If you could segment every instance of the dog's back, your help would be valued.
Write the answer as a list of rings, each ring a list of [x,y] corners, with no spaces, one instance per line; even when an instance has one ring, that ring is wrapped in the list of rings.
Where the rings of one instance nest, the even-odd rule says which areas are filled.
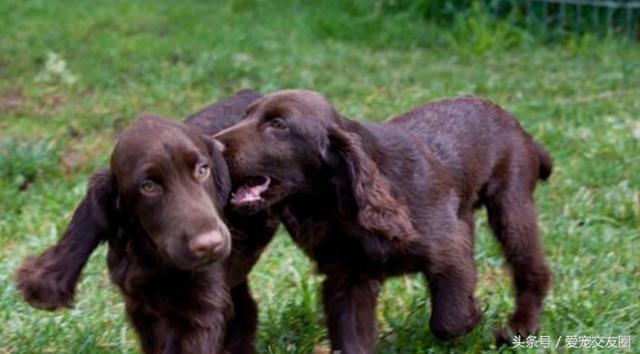
[[[498,174],[508,173],[515,168],[521,173],[527,171],[534,185],[537,179],[545,179],[549,177],[552,167],[551,158],[541,145],[533,140],[514,117],[495,104],[487,100],[475,97],[461,97],[438,101],[421,106],[392,119],[389,124],[399,127],[415,137],[419,141],[426,144],[441,161],[459,184],[463,195],[475,194],[486,183]]]
[[[247,108],[252,103],[263,96],[259,92],[249,89],[242,89],[232,96],[215,102],[188,117],[184,121],[185,124],[196,127],[202,134],[208,135],[212,135],[222,130],[239,122],[245,115]]]

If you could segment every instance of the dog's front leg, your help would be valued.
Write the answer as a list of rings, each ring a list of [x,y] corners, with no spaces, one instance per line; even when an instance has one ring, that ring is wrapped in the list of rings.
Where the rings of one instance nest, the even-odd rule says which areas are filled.
[[[137,334],[143,354],[157,354],[165,352],[165,340],[167,336],[162,322],[160,318],[144,311],[139,307],[141,306],[131,303],[126,303],[126,310],[129,320]]]
[[[251,294],[247,281],[246,280],[231,289],[231,298],[233,302],[234,311],[233,315],[227,323],[227,328],[224,340],[224,348],[229,352],[233,354],[252,354],[256,352],[255,347],[255,340],[258,312],[257,305]]]
[[[432,239],[438,240],[439,244],[432,244],[429,270],[425,273],[430,291],[432,306],[430,325],[433,334],[439,339],[445,341],[454,339],[472,330],[483,317],[474,295],[476,280],[476,274],[473,256],[473,240],[472,231],[468,224],[462,221],[456,221],[451,228],[444,228],[434,233]]]
[[[379,287],[378,281],[367,279],[357,279],[360,277],[352,277],[342,274],[338,275],[328,275],[324,281],[322,291],[325,315],[332,349],[332,353],[349,354],[363,354],[372,353],[375,342],[375,310]]]

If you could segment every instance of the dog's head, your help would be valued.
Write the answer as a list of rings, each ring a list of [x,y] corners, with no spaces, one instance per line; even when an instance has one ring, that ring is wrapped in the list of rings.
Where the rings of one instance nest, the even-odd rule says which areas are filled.
[[[140,118],[129,128],[122,133],[112,155],[111,162],[111,171],[116,188],[116,207],[124,222],[140,233],[140,237],[163,259],[181,269],[193,269],[228,256],[231,248],[230,233],[221,217],[221,210],[226,197],[228,179],[223,160],[215,157],[220,153],[197,132],[186,125],[150,116]]]
[[[231,169],[234,182],[238,187],[233,194],[230,202],[234,207],[248,211],[257,211],[268,207],[291,195],[314,187],[312,184],[322,169],[329,141],[329,132],[337,123],[337,115],[331,105],[320,95],[312,91],[290,90],[275,93],[265,96],[249,106],[246,117],[239,123],[215,135],[215,139],[220,142]]]
[[[76,209],[72,219],[60,240],[39,256],[28,258],[17,271],[16,280],[17,286],[24,298],[35,307],[51,310],[70,305],[81,270],[91,254],[100,242],[113,238],[120,228],[134,242],[150,252],[161,264],[185,270],[196,270],[226,257],[231,251],[230,233],[220,215],[231,188],[227,167],[221,154],[215,147],[212,140],[202,136],[192,128],[182,124],[150,116],[143,116],[122,133],[112,155],[110,168],[99,170],[92,175],[86,195]]]
[[[339,199],[353,209],[361,226],[390,238],[407,237],[413,230],[406,206],[393,196],[390,182],[379,169],[377,159],[381,154],[375,137],[363,126],[340,116],[329,102],[317,92],[301,90],[287,90],[266,95],[252,104],[249,108],[245,119],[215,135],[227,160],[235,187],[230,203],[236,209],[249,213],[267,208],[295,194],[321,194],[336,189]]]

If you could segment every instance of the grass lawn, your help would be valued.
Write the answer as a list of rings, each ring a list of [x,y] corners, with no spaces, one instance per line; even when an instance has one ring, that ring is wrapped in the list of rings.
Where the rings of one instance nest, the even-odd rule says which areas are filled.
[[[630,352],[640,352],[640,44],[610,39],[602,40],[587,36],[544,45],[532,35],[482,21],[454,22],[449,30],[426,24],[407,12],[382,13],[380,7],[337,2],[231,1],[187,1],[168,4],[119,1],[0,1],[0,270],[0,353],[89,353],[138,352],[136,340],[125,320],[123,304],[107,277],[104,246],[94,255],[84,273],[73,309],[51,313],[32,309],[18,298],[11,277],[24,256],[42,251],[59,237],[85,190],[87,177],[93,169],[106,164],[116,133],[143,111],[180,119],[215,100],[247,86],[266,92],[284,88],[312,88],[322,92],[348,117],[381,120],[429,100],[473,93],[492,99],[519,117],[526,129],[549,149],[555,160],[555,170],[549,183],[540,187],[536,194],[545,251],[554,274],[554,284],[546,302],[540,334],[564,341],[565,336],[632,336]],[[422,278],[414,275],[387,282],[378,308],[380,353],[473,353],[494,351],[492,330],[504,322],[513,306],[509,277],[496,243],[488,231],[485,214],[479,212],[476,256],[479,275],[478,294],[486,317],[474,331],[451,344],[438,343],[428,330],[429,300]],[[263,353],[307,353],[327,347],[318,298],[319,279],[310,263],[282,231],[252,274],[252,286],[261,306],[258,349]]]

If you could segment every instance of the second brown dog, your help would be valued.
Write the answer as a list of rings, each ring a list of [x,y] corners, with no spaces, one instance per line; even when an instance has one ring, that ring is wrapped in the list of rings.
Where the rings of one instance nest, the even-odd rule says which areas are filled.
[[[516,309],[509,322],[511,331],[524,336],[534,333],[538,328],[543,299],[549,286],[550,274],[541,250],[534,206],[533,192],[538,180],[547,178],[551,172],[551,157],[521,127],[516,119],[496,105],[481,99],[470,97],[440,101],[419,107],[384,124],[364,124],[342,117],[324,97],[314,91],[278,91],[251,104],[245,120],[215,136],[223,146],[235,186],[231,203],[237,210],[250,213],[271,208],[277,210],[293,239],[317,264],[318,270],[327,276],[323,284],[323,301],[332,349],[348,353],[371,353],[375,342],[375,307],[381,283],[389,277],[412,272],[422,272],[428,281],[432,303],[430,326],[436,338],[448,340],[466,333],[479,322],[481,313],[474,295],[476,276],[473,255],[474,231],[474,211],[481,206],[487,207],[490,224],[513,270],[516,293]],[[505,340],[507,331],[499,331],[498,339]]]

